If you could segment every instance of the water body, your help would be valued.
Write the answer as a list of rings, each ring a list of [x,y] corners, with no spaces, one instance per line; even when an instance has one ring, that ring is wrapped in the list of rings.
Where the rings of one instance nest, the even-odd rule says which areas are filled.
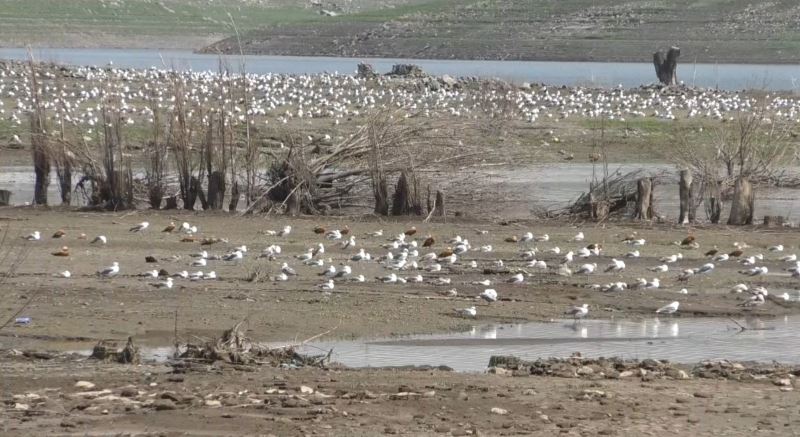
[[[654,68],[651,62],[635,63],[503,61],[435,60],[372,58],[297,57],[288,56],[246,56],[246,71],[253,73],[289,73],[296,74],[334,72],[346,74],[354,73],[359,62],[369,62],[380,72],[388,72],[393,64],[412,63],[420,65],[426,72],[437,75],[449,74],[455,77],[473,76],[503,79],[518,83],[527,82],[569,86],[580,85],[610,87],[621,85],[627,88],[655,82]],[[70,49],[49,48],[32,50],[36,59],[74,65],[87,65],[104,66],[112,62],[114,66],[129,68],[148,68],[152,67],[199,71],[218,71],[220,60],[218,56],[178,50],[134,49]],[[800,66],[768,64],[684,64],[678,66],[678,77],[688,85],[729,90],[752,89],[794,91],[800,89]],[[0,48],[0,58],[22,60],[28,59],[27,48]],[[223,59],[232,70],[240,72],[241,56],[229,56]]]
[[[333,349],[332,360],[353,367],[372,367],[418,365],[446,365],[458,371],[476,372],[485,370],[492,355],[512,355],[529,360],[552,357],[567,357],[576,351],[587,357],[621,357],[631,359],[668,359],[675,362],[694,363],[708,359],[724,359],[748,361],[800,363],[800,355],[796,352],[800,346],[800,316],[787,316],[780,319],[739,321],[750,328],[766,329],[741,331],[734,323],[726,319],[698,318],[687,319],[663,317],[659,319],[625,320],[586,320],[575,323],[571,320],[561,320],[550,323],[532,323],[505,325],[476,326],[470,332],[363,341],[320,342],[307,346],[302,352],[313,354],[323,354]]]

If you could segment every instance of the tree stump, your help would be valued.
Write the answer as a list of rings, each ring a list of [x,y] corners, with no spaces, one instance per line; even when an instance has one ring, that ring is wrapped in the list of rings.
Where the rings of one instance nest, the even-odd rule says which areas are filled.
[[[168,197],[167,196],[164,208],[166,210],[177,209],[178,207],[178,199],[177,195],[173,195]]]
[[[673,46],[665,53],[664,51],[660,50],[654,53],[653,60],[657,76],[660,82],[668,86],[677,85],[678,81],[676,72],[678,60],[680,53],[680,48]]]
[[[239,185],[238,180],[234,180],[232,184],[231,193],[231,198],[229,204],[229,212],[236,212],[240,198],[240,189]]]
[[[679,192],[680,202],[680,206],[678,224],[685,224],[693,222],[695,218],[694,209],[694,199],[692,187],[693,176],[689,170],[681,170],[680,173]]]
[[[641,220],[651,220],[653,215],[652,203],[653,197],[652,192],[653,186],[651,178],[640,178],[637,183],[637,198],[634,218]]]
[[[755,198],[751,183],[745,177],[741,177],[735,182],[734,195],[732,202],[728,225],[748,225],[753,223],[754,207]]]
[[[12,192],[8,190],[0,190],[0,206],[9,206],[11,203],[11,198]]]
[[[372,64],[362,62],[358,64],[357,69],[357,77],[362,78],[370,79],[376,77],[377,74]]]
[[[441,190],[437,190],[436,195],[434,206],[434,210],[433,215],[435,216],[442,217],[446,216],[444,195]]]
[[[223,209],[226,185],[225,184],[225,178],[223,173],[219,171],[213,171],[208,176],[207,205],[209,209],[219,210]]]

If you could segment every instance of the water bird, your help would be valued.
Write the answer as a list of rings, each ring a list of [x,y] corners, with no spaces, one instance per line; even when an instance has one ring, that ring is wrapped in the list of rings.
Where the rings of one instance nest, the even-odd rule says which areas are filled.
[[[152,283],[149,285],[157,289],[171,289],[173,286],[173,279],[172,277],[168,277],[163,281],[157,281],[159,282]]]
[[[585,303],[580,306],[573,306],[563,313],[566,315],[572,316],[575,320],[584,318],[589,312],[588,304]]]
[[[71,273],[69,270],[65,270],[63,271],[58,273],[57,276],[63,278],[69,278],[71,277]]]
[[[286,263],[284,262],[281,267],[281,271],[285,274],[291,276],[297,276],[297,272],[291,267]]]
[[[489,303],[497,301],[498,297],[496,290],[492,289],[486,289],[478,296],[482,299]]]
[[[162,231],[164,233],[172,233],[176,228],[176,226],[174,222],[170,222]]]
[[[624,270],[625,270],[626,266],[624,262],[625,261],[614,259],[616,258],[612,258],[611,263],[606,267],[607,268],[603,271],[607,273],[610,272],[620,272]]]
[[[203,267],[207,266],[207,259],[205,258],[201,258],[194,260],[191,264],[192,267]]]
[[[317,287],[318,288],[322,290],[333,290],[335,286],[333,279],[329,279],[329,280],[321,284],[318,284]]]
[[[522,273],[518,273],[506,280],[506,283],[515,284],[520,284],[524,282],[524,276]]]
[[[30,241],[38,241],[41,239],[41,235],[39,231],[34,231],[34,232],[26,236],[22,237],[24,239]]]
[[[772,246],[767,249],[771,252],[781,252],[784,250],[784,246],[781,244],[777,244],[779,245]]]
[[[673,314],[678,311],[680,305],[678,301],[674,301],[656,310],[657,315],[658,314]]]
[[[759,267],[755,267],[750,269],[740,270],[739,273],[742,274],[749,276],[757,276],[766,275],[768,272],[768,268],[765,266],[761,266]]]
[[[472,318],[476,317],[477,313],[476,306],[456,310],[457,315],[459,315],[462,317]]]
[[[52,238],[62,238],[66,233],[64,230],[60,229],[59,228],[52,236]]]
[[[106,267],[98,271],[96,275],[106,278],[111,278],[115,276],[119,273],[120,269],[118,261],[114,261],[111,266]]]
[[[588,275],[594,273],[597,267],[597,263],[592,263],[590,264],[585,264],[581,265],[579,269],[574,273],[576,274],[584,274]]]
[[[129,229],[129,232],[138,233],[145,231],[149,226],[149,222],[145,221],[142,222],[134,226]]]
[[[282,230],[277,233],[277,236],[282,237],[284,237],[290,235],[292,228],[290,225],[286,225]]]
[[[54,256],[62,257],[66,257],[70,255],[69,248],[66,246],[62,246],[58,251],[50,253]]]

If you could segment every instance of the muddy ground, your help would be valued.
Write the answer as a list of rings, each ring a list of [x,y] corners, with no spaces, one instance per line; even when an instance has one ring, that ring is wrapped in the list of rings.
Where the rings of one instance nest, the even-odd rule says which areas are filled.
[[[536,221],[505,224],[482,221],[423,223],[418,219],[388,221],[370,217],[295,218],[149,211],[102,213],[22,208],[0,208],[0,235],[5,235],[1,268],[14,275],[0,277],[2,321],[18,312],[33,320],[28,326],[7,326],[0,331],[0,349],[63,351],[89,349],[100,339],[123,340],[131,335],[141,345],[171,345],[176,338],[186,342],[198,336],[211,337],[243,320],[247,335],[257,341],[298,341],[332,329],[325,339],[375,337],[469,329],[476,324],[558,319],[569,305],[588,303],[591,318],[630,318],[651,315],[656,308],[675,300],[682,302],[678,317],[711,316],[742,318],[754,313],[763,317],[800,313],[800,305],[771,297],[798,288],[778,257],[797,251],[800,238],[795,229],[703,227],[689,229],[673,225],[597,224]],[[442,386],[432,398],[397,401],[382,397],[375,401],[334,400],[336,411],[320,414],[317,406],[291,407],[251,411],[250,407],[190,408],[144,415],[140,409],[102,414],[102,410],[86,410],[58,394],[42,417],[23,414],[6,404],[4,425],[10,434],[27,434],[34,429],[81,434],[90,428],[103,433],[180,432],[217,435],[232,430],[221,417],[230,417],[242,433],[305,434],[313,433],[374,435],[389,431],[428,435],[444,424],[450,432],[479,430],[487,435],[560,431],[591,436],[599,432],[703,435],[723,427],[732,435],[762,427],[778,435],[798,420],[795,395],[756,382],[678,381],[606,381],[585,383],[555,378],[508,378],[440,372],[284,370],[260,368],[253,373],[226,370],[171,382],[160,366],[101,365],[68,359],[58,364],[2,358],[4,396],[57,387],[67,390],[78,379],[90,379],[101,388],[118,388],[132,383],[145,391],[151,379],[162,390],[203,392],[248,390],[260,392],[277,380],[314,386],[325,393],[360,389],[393,394],[404,383],[418,390]],[[400,276],[424,275],[426,284],[382,284],[373,279],[390,272],[376,263],[348,262],[355,249],[345,250],[311,231],[317,226],[342,229],[346,224],[365,250],[380,257],[387,237],[416,226],[418,241],[431,233],[438,241],[430,251],[441,252],[455,234],[469,239],[474,248],[492,244],[492,252],[471,251],[461,257],[462,262],[436,273],[405,271]],[[561,255],[547,254],[547,248],[573,250],[591,243],[603,244],[603,255],[589,259],[603,269],[611,259],[634,249],[620,241],[631,234],[647,239],[640,258],[628,259],[625,273],[566,277],[555,274]],[[156,281],[135,276],[148,269],[193,270],[190,254],[203,249],[220,255],[244,243],[249,251],[243,262],[210,261],[205,271],[215,270],[219,279],[194,282],[178,279],[173,290],[157,290],[149,285]],[[771,274],[751,280],[736,272],[744,267],[733,261],[718,263],[714,273],[679,284],[678,271],[708,263],[703,252],[715,246],[727,252],[735,241],[748,243],[745,255],[763,253]],[[338,282],[332,294],[319,291],[321,267],[303,266],[294,256],[319,243],[326,244],[325,264],[351,264],[354,275],[364,274],[368,283]],[[534,244],[551,267],[547,272],[534,272],[518,255],[523,245],[503,240],[528,231],[551,238]],[[663,281],[659,290],[634,290],[615,295],[593,290],[586,285],[658,277]],[[181,242],[182,235],[160,232],[170,221],[197,224],[199,237],[225,237],[229,242],[202,247],[198,242]],[[729,293],[729,287],[738,282],[768,287],[771,298],[756,310],[739,307],[746,295]],[[605,402],[574,402],[575,393],[596,383],[617,396]],[[492,280],[501,300],[489,306],[474,299],[485,288],[469,282],[487,278]],[[660,275],[645,269],[660,264],[659,257],[681,252],[685,258]],[[284,261],[297,268],[299,276],[286,282],[271,282]],[[95,272],[115,261],[121,263],[121,276],[108,280],[97,279]],[[277,260],[256,259],[269,244],[279,244],[284,250]],[[530,273],[522,286],[503,283],[520,267]],[[457,317],[453,310],[473,305],[479,308],[475,320]],[[684,250],[673,243],[694,234],[701,248]],[[288,224],[295,230],[287,237],[267,236],[266,230],[278,230]],[[127,230],[145,219],[152,224],[147,232],[135,235]],[[19,237],[37,230],[43,234],[42,241],[25,241]],[[89,243],[95,235],[106,235],[109,243],[100,247]],[[771,254],[766,247],[780,243],[787,246],[783,254]],[[427,283],[439,277],[452,279],[451,285],[439,286]],[[581,229],[587,236],[583,243],[569,241]],[[50,255],[66,244],[70,257]],[[490,413],[492,406],[509,410],[506,417]],[[72,273],[70,280],[52,276],[65,269]],[[696,391],[716,393],[712,398],[691,396]],[[510,270],[506,273],[484,275],[484,269]],[[59,228],[67,233],[59,240],[50,237]],[[384,238],[365,235],[383,228]],[[145,256],[154,256],[159,263],[145,263]],[[442,295],[455,287],[456,298]],[[478,269],[465,265],[476,259]],[[503,269],[493,264],[503,258]]]

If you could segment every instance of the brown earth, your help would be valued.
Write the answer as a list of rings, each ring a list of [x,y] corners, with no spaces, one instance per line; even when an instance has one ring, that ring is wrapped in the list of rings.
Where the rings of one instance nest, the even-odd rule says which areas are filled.
[[[557,319],[570,304],[589,303],[591,318],[628,318],[649,315],[660,306],[677,299],[682,303],[678,317],[714,316],[739,318],[751,313],[766,317],[800,312],[800,304],[771,300],[752,312],[737,306],[745,297],[727,291],[736,282],[767,286],[772,294],[797,288],[777,256],[765,251],[770,244],[783,243],[788,254],[797,249],[800,239],[794,229],[704,227],[688,229],[669,225],[520,222],[505,225],[482,221],[423,223],[418,219],[380,220],[373,217],[332,217],[296,218],[151,211],[92,213],[56,209],[0,208],[3,272],[14,271],[12,276],[0,276],[0,322],[16,313],[33,318],[31,324],[0,329],[0,349],[67,351],[91,348],[100,339],[123,340],[131,335],[139,345],[169,345],[174,341],[177,314],[177,337],[183,342],[199,336],[212,337],[245,318],[247,335],[258,341],[295,341],[336,328],[325,339],[376,337],[470,329],[474,324]],[[486,435],[551,433],[634,435],[708,435],[724,431],[733,436],[762,428],[767,435],[782,435],[799,421],[796,394],[781,392],[771,384],[709,380],[583,381],[546,377],[504,378],[498,376],[427,371],[284,370],[262,367],[250,372],[227,370],[190,374],[180,381],[171,379],[162,365],[104,365],[73,358],[40,362],[4,355],[2,386],[6,406],[2,422],[6,436],[39,433],[207,434],[348,435],[460,433],[465,430]],[[478,270],[459,264],[437,274],[420,271],[427,280],[446,276],[454,281],[448,287],[425,284],[388,285],[372,279],[388,272],[377,264],[348,262],[351,253],[311,232],[316,225],[340,229],[348,224],[358,243],[374,255],[383,255],[386,238],[416,225],[418,238],[431,233],[439,240],[431,250],[441,252],[456,233],[471,240],[473,247],[492,244],[493,253],[471,252],[461,258],[478,261]],[[141,399],[157,399],[167,390],[196,397],[245,390],[263,397],[265,390],[284,380],[290,388],[306,384],[327,394],[364,390],[382,394],[376,399],[289,400],[285,396],[266,407],[241,406],[243,395],[234,395],[219,409],[197,405],[159,412],[120,404],[112,407],[77,401],[66,395],[78,379],[89,379],[101,388],[118,389],[131,383],[148,394]],[[601,267],[632,248],[619,241],[633,232],[647,240],[640,258],[628,261],[625,275],[557,276],[553,267],[546,273],[532,273],[521,286],[502,282],[512,274],[482,275],[500,257],[511,271],[525,266],[519,255],[521,245],[503,239],[529,231],[550,236],[550,241],[535,244],[542,252],[557,245],[570,251],[589,243],[603,243],[604,255],[592,260]],[[241,244],[248,245],[248,257],[240,264],[213,260],[205,271],[215,270],[220,279],[195,282],[178,279],[173,290],[155,290],[135,274],[155,268],[192,271],[189,254],[204,248],[219,255]],[[746,254],[764,253],[771,275],[750,281],[735,272],[742,267],[736,262],[720,263],[713,274],[682,284],[675,280],[678,270],[704,264],[703,252],[715,245],[726,251],[734,240],[751,244]],[[329,296],[318,291],[320,267],[306,267],[292,257],[323,240],[332,265],[352,264],[354,275],[365,274],[367,283],[340,282]],[[663,289],[609,294],[587,289],[587,284],[656,276],[644,268],[659,264],[659,257],[680,252],[685,258],[661,276]],[[230,241],[209,246],[180,241],[180,235],[159,232],[170,221],[197,224],[202,237],[224,237]],[[492,305],[476,304],[474,297],[485,288],[468,282],[490,277],[502,300]],[[45,394],[49,400],[28,412],[16,410],[10,396],[30,392]],[[284,261],[298,269],[298,278],[278,283],[263,279],[276,274]],[[123,270],[118,278],[100,281],[93,272],[118,260]],[[396,401],[387,395],[402,389],[422,393],[434,390],[432,397]],[[276,260],[255,259],[262,249],[272,243],[281,244],[284,253]],[[689,233],[696,236],[702,248],[683,251],[673,243]],[[478,305],[476,320],[455,317],[453,309]],[[576,401],[586,388],[611,393],[611,397]],[[99,248],[78,236],[107,235],[109,244]],[[288,224],[295,228],[287,238],[262,233]],[[146,219],[152,226],[145,234],[132,234],[127,229]],[[42,232],[42,241],[30,242],[18,238],[35,230]],[[585,243],[569,242],[579,228],[587,234]],[[64,244],[70,248],[69,258],[50,255]],[[52,274],[67,269],[74,274],[70,279],[55,278]],[[561,255],[540,255],[555,267]],[[366,237],[366,233],[383,228],[386,237]],[[459,296],[443,297],[440,293],[453,287]],[[508,416],[490,413],[492,407],[507,409]],[[58,228],[67,232],[61,239],[50,238]],[[157,257],[159,264],[144,263],[147,255]],[[182,257],[176,263],[162,260],[174,254]],[[675,293],[686,286],[689,295]]]

